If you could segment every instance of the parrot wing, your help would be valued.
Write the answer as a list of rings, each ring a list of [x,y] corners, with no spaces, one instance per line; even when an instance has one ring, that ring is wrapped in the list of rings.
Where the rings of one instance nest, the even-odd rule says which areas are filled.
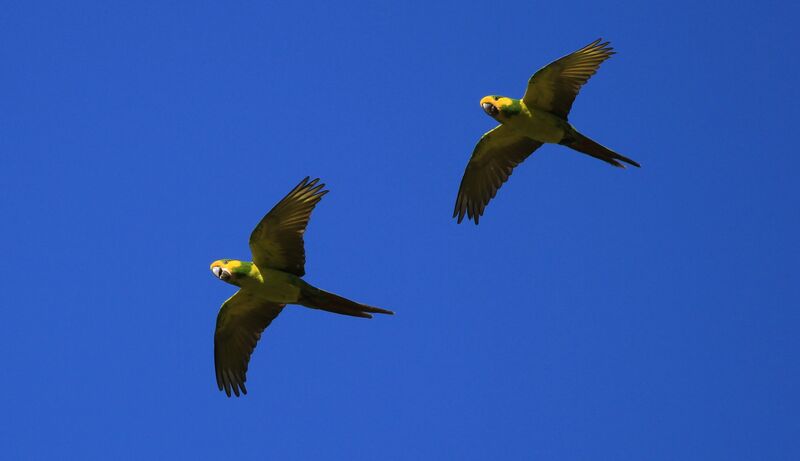
[[[250,237],[249,244],[253,257],[253,261],[257,267],[266,267],[294,274],[300,277],[304,275],[305,256],[303,235],[314,207],[328,191],[322,189],[325,184],[317,184],[319,179],[310,180],[306,177],[276,205],[262,219],[253,231]]]
[[[482,136],[476,146],[465,170],[460,186],[455,206],[453,217],[458,217],[458,223],[461,223],[465,215],[477,224],[489,201],[496,195],[497,191],[512,173],[513,169],[539,147],[542,143],[517,134],[510,128],[500,125]]]
[[[599,39],[582,48],[551,63],[536,72],[529,80],[523,100],[528,107],[536,107],[567,119],[568,114],[581,86],[587,82],[591,76],[595,74],[600,65],[614,53],[608,42],[603,42]]]
[[[218,314],[214,342],[214,351],[216,378],[219,389],[224,390],[230,398],[232,392],[237,396],[248,393],[245,387],[246,374],[250,357],[265,328],[273,321],[281,311],[284,305],[261,300],[249,294],[244,290],[240,290],[223,304]]]

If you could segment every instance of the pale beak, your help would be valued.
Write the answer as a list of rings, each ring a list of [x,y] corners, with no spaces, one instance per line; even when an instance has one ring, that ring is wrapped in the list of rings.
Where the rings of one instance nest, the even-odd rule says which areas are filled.
[[[488,102],[486,102],[482,104],[482,108],[491,116],[493,116],[497,115],[499,111],[498,110],[495,106]]]

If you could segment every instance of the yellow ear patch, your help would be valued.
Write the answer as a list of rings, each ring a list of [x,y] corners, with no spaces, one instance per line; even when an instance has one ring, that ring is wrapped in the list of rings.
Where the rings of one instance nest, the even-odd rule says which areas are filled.
[[[238,260],[234,260],[230,261],[226,264],[226,268],[231,269],[231,270],[236,268],[242,266],[242,262]]]
[[[506,97],[501,97],[496,101],[496,105],[499,107],[505,107],[510,106],[513,102],[510,98]]]
[[[210,268],[219,267],[225,268],[231,270],[236,268],[242,266],[242,262],[238,260],[217,260],[212,262]]]
[[[508,97],[500,97],[491,95],[483,97],[480,101],[480,105],[483,106],[483,104],[488,103],[494,106],[499,109],[513,105],[515,101]]]

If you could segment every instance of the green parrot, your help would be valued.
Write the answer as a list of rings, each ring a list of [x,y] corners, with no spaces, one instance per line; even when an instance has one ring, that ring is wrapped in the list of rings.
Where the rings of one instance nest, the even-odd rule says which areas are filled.
[[[215,368],[218,387],[230,397],[232,392],[237,396],[247,393],[245,382],[250,357],[263,331],[277,316],[286,304],[297,304],[307,307],[356,317],[371,318],[371,313],[394,314],[391,311],[358,303],[314,287],[303,280],[305,259],[303,235],[314,207],[328,191],[323,189],[324,184],[317,184],[319,179],[310,180],[307,176],[261,220],[250,236],[249,244],[253,258],[252,262],[228,259],[214,261],[210,267],[213,274],[221,280],[241,288],[222,305],[217,318],[214,345]]]
[[[584,47],[551,63],[538,71],[529,79],[526,91],[521,100],[497,95],[486,96],[479,101],[483,110],[501,124],[482,136],[475,148],[469,161],[460,185],[453,216],[461,223],[465,215],[477,224],[487,205],[511,174],[513,169],[544,143],[558,143],[616,166],[625,168],[620,161],[639,167],[638,163],[599,144],[578,132],[567,120],[568,113],[581,87],[614,52],[609,43],[599,39]]]

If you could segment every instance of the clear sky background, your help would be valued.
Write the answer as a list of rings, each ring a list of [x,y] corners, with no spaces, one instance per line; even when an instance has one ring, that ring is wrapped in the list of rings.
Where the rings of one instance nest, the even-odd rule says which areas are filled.
[[[617,460],[800,459],[800,339],[798,144],[797,7],[785,2],[682,3],[444,2],[96,2],[5,2],[0,10],[0,218],[0,253],[3,257],[0,396],[0,444],[7,459],[208,459],[353,460],[458,459]],[[217,258],[249,258],[248,234],[265,213],[305,175],[322,177],[331,191],[315,210],[307,234],[307,281],[354,299],[395,310],[397,315],[367,321],[290,306],[266,331],[252,358],[246,398],[229,399],[217,390],[213,370],[213,334],[218,307],[236,289],[213,278],[208,264]],[[477,103],[487,93],[521,97],[528,77],[541,66],[600,37],[611,40],[618,52],[581,91],[569,119],[583,132],[644,165],[623,171],[559,146],[545,146],[518,168],[489,207],[479,227],[450,219],[460,177],[478,137],[494,125]]]

